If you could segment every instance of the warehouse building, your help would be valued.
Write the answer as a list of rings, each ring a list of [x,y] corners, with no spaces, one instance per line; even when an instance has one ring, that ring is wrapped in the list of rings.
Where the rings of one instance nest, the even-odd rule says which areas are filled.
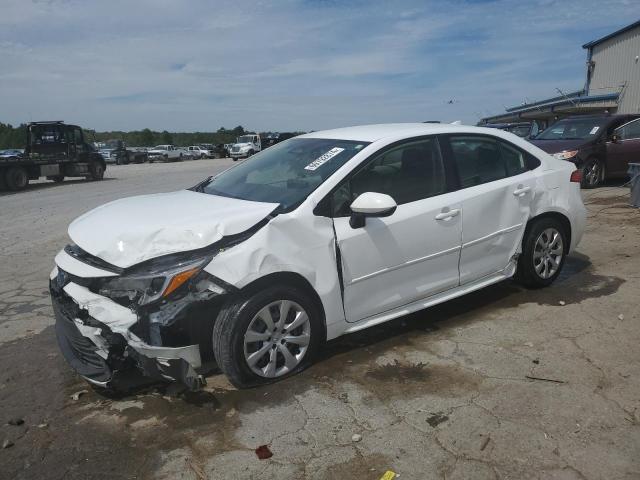
[[[491,123],[508,123],[528,121],[535,121],[541,129],[558,119],[570,115],[600,113],[640,113],[640,20],[606,36],[582,45],[587,50],[586,79],[584,89],[567,93],[558,91],[559,95],[551,98],[506,109],[505,113],[481,119],[479,125]]]

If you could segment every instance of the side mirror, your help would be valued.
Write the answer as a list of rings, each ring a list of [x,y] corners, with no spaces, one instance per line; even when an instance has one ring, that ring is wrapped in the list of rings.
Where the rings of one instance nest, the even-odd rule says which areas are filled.
[[[610,139],[612,143],[619,143],[620,139],[620,138],[619,134],[617,134],[613,133]]]
[[[367,217],[384,217],[392,215],[395,211],[397,207],[395,200],[390,195],[374,192],[365,192],[357,197],[350,206],[352,213],[350,220],[350,225],[353,229],[365,227]]]

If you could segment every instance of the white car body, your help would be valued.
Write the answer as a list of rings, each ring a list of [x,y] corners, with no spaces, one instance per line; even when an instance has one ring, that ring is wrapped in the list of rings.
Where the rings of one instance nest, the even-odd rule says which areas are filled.
[[[197,146],[190,146],[189,145],[188,150],[194,157],[195,158],[206,158],[212,156],[212,152],[200,146],[195,145]]]
[[[231,145],[230,151],[230,155],[235,161],[239,158],[246,158],[262,150],[261,137],[256,134],[246,134],[238,137],[237,142]]]
[[[297,138],[354,140],[369,143],[341,166],[290,212],[274,214],[278,204],[235,199],[188,190],[127,198],[106,204],[79,217],[68,227],[71,240],[98,262],[85,262],[64,250],[59,253],[51,277],[53,283],[60,270],[79,278],[107,277],[117,275],[112,269],[101,267],[100,261],[125,271],[145,261],[180,252],[197,251],[226,238],[233,238],[251,230],[241,242],[220,250],[203,269],[238,292],[265,277],[277,282],[282,275],[292,276],[312,289],[322,306],[326,339],[333,339],[454,298],[514,276],[527,223],[544,214],[558,217],[570,227],[568,251],[572,251],[581,239],[587,216],[580,196],[579,183],[569,181],[575,165],[558,160],[517,136],[500,130],[444,124],[395,124],[354,127],[311,133]],[[347,216],[333,218],[317,213],[321,203],[354,169],[385,147],[412,139],[445,135],[477,135],[505,141],[539,160],[539,166],[519,174],[398,205],[390,215],[368,220],[364,228],[354,228]],[[200,365],[197,344],[178,348],[151,347],[129,330],[137,321],[135,314],[111,300],[71,281],[63,289],[81,308],[128,339],[131,347],[152,357],[183,358],[196,370]],[[103,349],[98,333],[85,329],[83,335],[92,340],[98,350]],[[388,195],[372,195],[377,203],[394,202]],[[357,211],[359,202],[370,205],[364,193],[351,206]]]
[[[173,145],[158,145],[148,150],[148,156],[151,161],[156,160],[160,160],[171,161],[180,159],[184,156],[184,152]]]

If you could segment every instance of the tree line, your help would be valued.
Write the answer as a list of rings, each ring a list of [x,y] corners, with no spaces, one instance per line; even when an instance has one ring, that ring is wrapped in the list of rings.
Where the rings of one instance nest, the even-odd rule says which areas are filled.
[[[105,141],[114,139],[123,140],[127,146],[136,146],[147,147],[162,144],[172,144],[178,146],[185,146],[201,144],[216,144],[233,143],[238,136],[245,133],[245,129],[241,125],[231,129],[222,127],[214,132],[181,132],[155,131],[148,129],[139,130],[127,132],[117,131],[98,132],[90,129],[84,129],[85,139],[88,143]],[[26,123],[15,127],[9,124],[0,123],[0,149],[19,148],[24,148],[26,141]]]

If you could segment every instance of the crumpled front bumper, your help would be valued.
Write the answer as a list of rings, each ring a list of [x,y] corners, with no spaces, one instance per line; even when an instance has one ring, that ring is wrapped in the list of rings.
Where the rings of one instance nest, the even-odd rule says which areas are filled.
[[[75,370],[89,382],[103,387],[119,389],[132,386],[129,374],[132,368],[137,368],[146,378],[164,381],[179,381],[192,390],[197,390],[206,384],[204,378],[198,371],[202,364],[199,345],[172,347],[149,345],[129,330],[139,320],[134,312],[105,297],[96,294],[81,285],[71,282],[61,286],[53,272],[50,281],[50,290],[54,314],[56,319],[56,334],[59,345],[66,360]]]

